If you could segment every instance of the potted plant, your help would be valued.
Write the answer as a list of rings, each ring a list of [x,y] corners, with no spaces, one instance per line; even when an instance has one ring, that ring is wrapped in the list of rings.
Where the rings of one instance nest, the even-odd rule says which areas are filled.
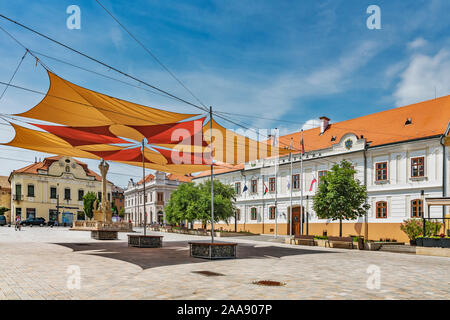
[[[410,245],[417,245],[417,238],[421,233],[423,226],[422,221],[418,219],[409,219],[404,221],[400,227],[403,232],[407,235],[410,240]]]

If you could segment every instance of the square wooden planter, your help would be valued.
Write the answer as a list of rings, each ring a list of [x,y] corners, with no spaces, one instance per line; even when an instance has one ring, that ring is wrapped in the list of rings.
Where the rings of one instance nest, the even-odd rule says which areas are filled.
[[[219,242],[213,242],[215,243],[207,242],[189,242],[190,248],[190,256],[198,258],[209,259],[211,260],[216,259],[235,259],[236,255],[237,243]]]
[[[118,238],[118,233],[117,231],[103,230],[92,230],[91,233],[91,237],[92,239],[101,240],[117,240]]]
[[[161,248],[162,246],[162,240],[163,236],[143,235],[130,235],[129,233],[128,238],[128,246],[144,248]]]

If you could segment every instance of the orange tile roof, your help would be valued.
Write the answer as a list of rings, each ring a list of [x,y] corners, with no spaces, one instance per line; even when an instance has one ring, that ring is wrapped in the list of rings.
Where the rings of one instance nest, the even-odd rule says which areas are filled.
[[[148,174],[145,178],[145,182],[147,183],[153,180],[154,180],[155,176],[152,174]],[[138,185],[143,183],[143,179],[142,179],[136,183],[138,184]]]
[[[192,176],[182,175],[170,174],[167,176],[168,180],[184,182],[191,182],[191,181],[193,177]]]
[[[38,170],[42,170],[46,171],[49,169],[50,165],[62,158],[62,156],[52,156],[54,157],[49,157],[44,159],[43,161],[34,163],[22,168],[13,171],[10,176],[16,173],[38,174]],[[102,177],[93,171],[88,168],[87,164],[84,163],[75,159],[74,159],[76,163],[80,165],[84,170],[88,176],[96,177],[95,178],[95,180],[100,181],[102,181]]]
[[[334,144],[338,143],[343,136],[348,133],[353,133],[360,137],[363,135],[367,142],[370,143],[370,147],[383,145],[398,142],[430,137],[444,134],[450,119],[450,96],[443,97],[376,113],[348,120],[330,124],[328,128],[323,135],[320,135],[320,128],[315,128],[303,131],[305,151],[310,151],[329,148]],[[294,150],[300,150],[300,140],[301,134],[298,132],[280,137],[279,142],[281,147],[290,145],[291,136],[294,142]],[[411,124],[405,126],[405,122],[410,118],[412,120]],[[331,142],[333,136],[337,139]]]
[[[364,137],[371,147],[404,141],[436,136],[444,134],[450,121],[450,95],[443,97],[392,109],[352,119],[330,124],[324,134],[320,135],[320,128],[315,128],[303,131],[303,136],[305,152],[329,148],[334,144],[339,143],[342,137],[350,132],[356,134],[359,138]],[[294,148],[298,153],[300,149],[301,132],[297,132],[279,137],[279,147],[289,147],[291,142],[291,137],[293,138]],[[243,169],[244,165],[242,164],[229,169],[220,169],[214,170],[214,174],[226,173]],[[194,177],[195,178],[205,177],[210,175],[210,171],[205,171]],[[411,119],[412,123],[408,125],[404,125],[407,119]],[[335,141],[331,141],[333,137],[336,137]]]

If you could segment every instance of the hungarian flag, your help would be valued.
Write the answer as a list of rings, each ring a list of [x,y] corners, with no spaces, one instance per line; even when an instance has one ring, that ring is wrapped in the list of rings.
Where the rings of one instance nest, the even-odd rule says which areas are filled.
[[[264,194],[265,196],[268,191],[268,189],[266,185],[264,183]]]
[[[315,184],[317,182],[317,179],[314,177],[316,176],[313,176],[313,179],[311,183],[309,191],[311,192],[313,189],[314,182]]]

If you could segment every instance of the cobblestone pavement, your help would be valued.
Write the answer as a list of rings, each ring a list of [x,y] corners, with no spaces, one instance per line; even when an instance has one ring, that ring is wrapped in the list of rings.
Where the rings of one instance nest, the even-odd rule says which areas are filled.
[[[70,231],[66,228],[26,227],[19,231],[6,227],[0,227],[0,299],[220,299],[450,299],[450,258],[421,256],[384,252],[377,252],[297,246],[271,242],[254,241],[249,237],[224,238],[224,241],[239,241],[238,252],[239,258],[234,260],[208,261],[189,257],[187,241],[209,239],[204,237],[149,232],[164,235],[164,247],[155,249],[127,248],[126,234],[120,234],[117,241],[102,241],[90,240],[90,232]],[[370,265],[380,269],[380,287],[366,286],[370,275],[367,271]],[[257,280],[271,280],[285,282],[283,287],[266,287],[253,284]],[[73,275],[69,271],[80,269],[80,288],[69,289]],[[206,276],[193,271],[214,271],[222,276]]]

